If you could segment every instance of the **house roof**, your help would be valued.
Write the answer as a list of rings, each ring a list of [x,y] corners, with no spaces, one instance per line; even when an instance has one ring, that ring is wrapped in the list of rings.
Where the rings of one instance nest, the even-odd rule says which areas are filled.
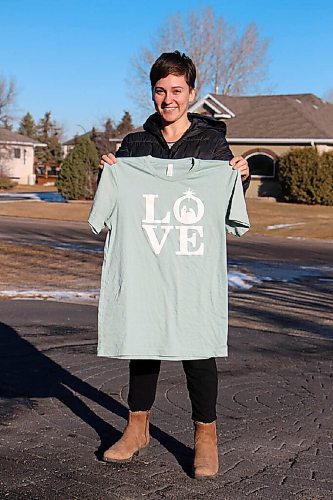
[[[75,136],[63,143],[63,145],[72,145],[76,144],[77,141],[83,137],[87,137],[85,136],[91,137],[92,131],[92,130],[89,131],[83,134]],[[119,135],[113,137],[108,140],[111,142],[121,142],[123,139],[128,133],[123,134]],[[133,132],[143,131],[143,127],[142,126],[138,127],[131,130],[131,134]],[[96,135],[101,135],[104,133],[101,131],[95,131]]]
[[[83,134],[77,135],[76,135],[70,139],[62,143],[64,145],[71,145],[76,144],[77,141],[84,137],[90,137],[92,133],[92,130],[89,131]],[[97,131],[96,132],[97,136],[103,132]]]
[[[0,143],[11,144],[15,144],[19,145],[20,144],[34,146],[46,146],[38,141],[29,137],[12,131],[5,128],[0,128]]]
[[[132,133],[141,132],[144,130],[143,127],[143,126],[133,128],[130,132],[127,132],[124,134],[119,135],[109,139],[110,142],[115,141],[121,142],[128,134],[128,133]]]
[[[308,94],[274,95],[244,96],[242,97],[213,94],[209,94],[192,106],[191,111],[208,112],[219,118],[225,119],[227,126],[227,135],[229,139],[241,138],[264,139],[322,139],[333,140],[333,105],[310,93]],[[220,106],[219,113],[213,110],[213,103],[215,108]],[[234,117],[229,112],[230,110]]]

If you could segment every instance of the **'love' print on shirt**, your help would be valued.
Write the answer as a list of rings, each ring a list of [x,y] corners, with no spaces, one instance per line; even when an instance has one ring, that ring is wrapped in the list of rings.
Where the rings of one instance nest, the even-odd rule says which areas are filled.
[[[162,219],[155,219],[155,202],[158,198],[158,194],[144,194],[146,211],[144,220],[142,218],[142,227],[146,233],[151,246],[155,254],[159,255],[169,236],[171,231],[175,230],[179,232],[179,250],[176,251],[176,255],[204,255],[203,225],[193,225],[201,220],[204,214],[204,204],[198,197],[194,196],[194,192],[189,189],[182,196],[175,200],[172,211],[175,218],[181,225],[170,225],[171,213],[169,210]],[[159,242],[156,231],[159,226],[163,230],[163,235]],[[186,200],[192,200],[191,205],[196,205],[196,209],[186,206]]]

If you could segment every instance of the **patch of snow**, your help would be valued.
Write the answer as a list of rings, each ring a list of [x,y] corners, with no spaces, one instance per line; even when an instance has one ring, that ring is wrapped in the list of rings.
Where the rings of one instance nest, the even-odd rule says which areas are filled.
[[[273,262],[252,261],[242,262],[229,261],[229,268],[238,273],[240,269],[244,276],[250,277],[249,282],[245,277],[245,284],[253,283],[260,283],[270,281],[285,283],[292,282],[306,278],[324,278],[326,273],[330,279],[333,272],[333,267],[325,265],[311,266],[300,266],[296,264]]]
[[[0,201],[9,201],[7,202],[13,201],[17,202],[22,201],[38,201],[61,202],[66,202],[68,201],[57,192],[31,192],[27,193],[15,192],[10,192],[0,193]]]
[[[256,262],[251,261],[239,263],[229,263],[228,282],[230,289],[244,290],[245,291],[251,289],[254,285],[266,282],[274,282],[287,283],[299,280],[305,277],[312,277],[322,282],[333,282],[331,275],[333,268],[329,266],[300,266],[269,262]],[[80,291],[64,290],[0,290],[0,297],[19,300],[45,300],[97,304],[99,297],[99,289],[84,290]],[[322,275],[329,272],[329,276]]]
[[[329,266],[322,265],[318,266],[300,266],[301,269],[311,271],[318,271],[322,273],[323,272],[329,272],[329,273],[333,272],[333,267]]]
[[[235,271],[229,271],[228,274],[228,282],[229,286],[234,288],[246,290],[252,288],[253,284],[257,283],[261,283],[261,280],[260,280],[256,277],[252,275],[247,274],[243,272]]]
[[[0,297],[19,300],[47,300],[60,301],[87,302],[96,303],[99,298],[99,289],[78,291],[64,290],[43,290],[33,289],[31,290],[0,290]],[[255,284],[261,283],[261,280],[252,275],[237,271],[230,271],[228,274],[228,283],[231,288],[235,288],[241,290],[248,290]]]
[[[81,291],[59,290],[60,291],[52,290],[0,290],[0,297],[5,297],[13,299],[18,299],[25,300],[29,299],[38,300],[71,301],[79,301],[96,302],[99,297],[99,290],[85,290]]]
[[[40,198],[34,193],[24,193],[10,192],[6,192],[4,193],[0,193],[0,199],[3,198],[11,198],[20,199],[18,198],[25,199],[34,199],[34,201],[40,201]]]
[[[284,228],[288,228],[300,225],[304,225],[306,223],[304,222],[298,222],[298,223],[280,224],[270,225],[265,228],[268,230],[272,230]]]

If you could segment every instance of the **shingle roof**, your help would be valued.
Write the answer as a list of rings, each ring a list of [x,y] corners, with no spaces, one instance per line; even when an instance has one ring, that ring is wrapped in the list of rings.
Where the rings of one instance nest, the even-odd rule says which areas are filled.
[[[80,135],[77,135],[64,142],[63,145],[72,145],[76,143],[79,139],[83,137],[88,136],[90,137],[92,133],[92,130]],[[128,133],[119,135],[116,136],[111,138],[112,141],[117,141],[121,142],[123,139],[127,134]],[[142,126],[135,128],[130,132],[136,132],[141,131],[143,130]],[[104,133],[101,131],[95,131],[96,135],[101,135]]]
[[[211,94],[215,99],[235,113],[235,118],[226,119],[228,138],[269,138],[292,139],[296,138],[313,139],[333,139],[333,105],[310,93],[308,94],[246,96],[242,97]]]
[[[4,128],[0,128],[0,142],[5,142],[21,144],[29,143],[30,144],[36,144],[40,145],[41,143],[38,141],[27,136],[19,134],[10,130]]]
[[[121,142],[128,133],[132,133],[141,132],[144,130],[142,125],[138,127],[134,128],[130,131],[132,132],[127,132],[124,134],[119,135],[114,137],[109,140],[113,141],[117,141]]]
[[[84,137],[90,137],[92,133],[92,130],[89,131],[83,134],[77,135],[76,135],[70,139],[62,143],[64,145],[72,145],[76,143],[79,140]],[[101,132],[97,131],[96,130],[96,135],[101,134]]]

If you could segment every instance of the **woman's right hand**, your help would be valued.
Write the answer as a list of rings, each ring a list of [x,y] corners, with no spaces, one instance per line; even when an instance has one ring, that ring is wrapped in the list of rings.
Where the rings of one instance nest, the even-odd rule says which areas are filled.
[[[104,164],[106,163],[112,166],[114,164],[117,162],[117,158],[111,153],[106,154],[108,155],[103,155],[101,159],[100,158],[99,168],[102,169],[104,168]]]

